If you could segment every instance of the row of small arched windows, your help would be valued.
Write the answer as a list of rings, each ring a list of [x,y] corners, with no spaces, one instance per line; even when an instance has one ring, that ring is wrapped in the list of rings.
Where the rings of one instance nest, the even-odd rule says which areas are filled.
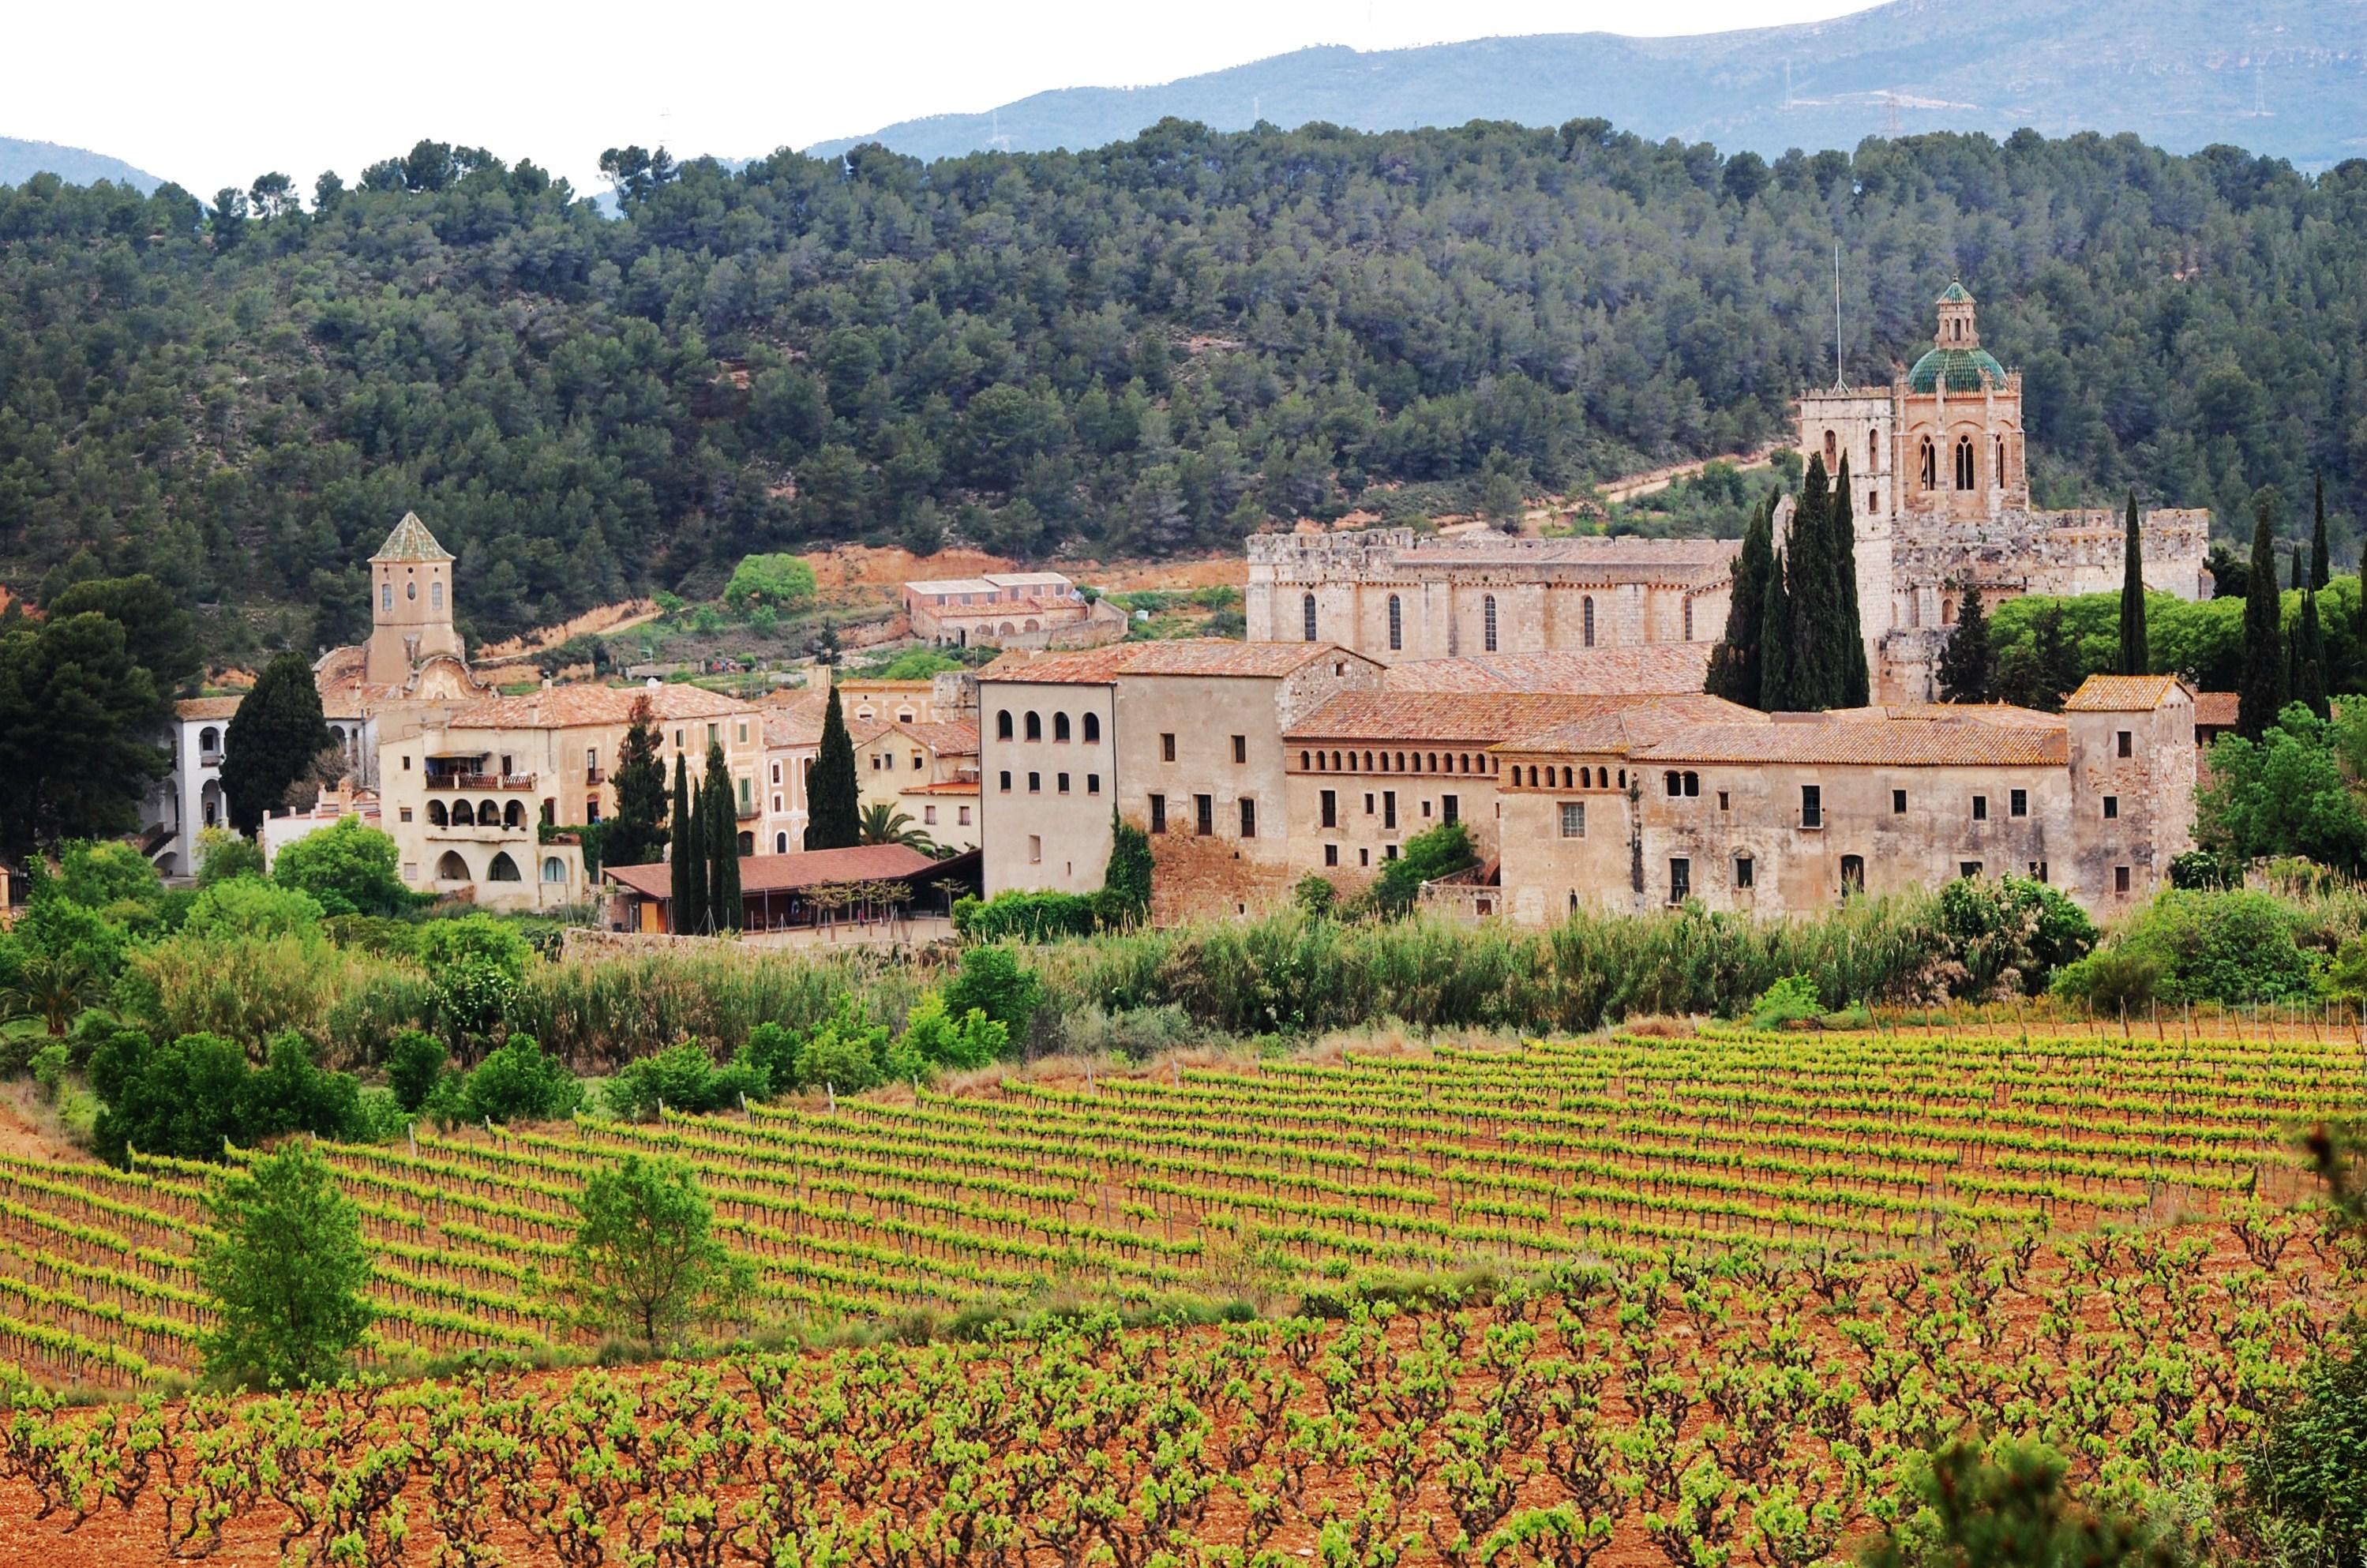
[[[471,876],[465,860],[457,851],[446,851],[439,859],[436,868],[436,878],[442,881],[469,881]],[[520,867],[507,852],[495,854],[488,867],[487,881],[498,882],[523,881]],[[564,861],[556,856],[545,858],[540,864],[541,879],[546,883],[561,884],[566,881]]]
[[[525,810],[521,801],[513,799],[504,805],[488,799],[474,806],[465,799],[455,800],[448,809],[441,800],[430,799],[426,807],[428,822],[435,826],[501,826],[518,829],[526,824]]]
[[[1512,781],[1515,787],[1571,790],[1613,789],[1614,768],[1562,766],[1557,770],[1554,767],[1517,766],[1512,771]],[[1617,788],[1623,789],[1627,785],[1625,768],[1616,771]]]
[[[1977,487],[1976,449],[1969,436],[1960,436],[1954,447],[1953,460],[1953,487],[1958,491],[1972,491]],[[1920,449],[1920,479],[1922,489],[1930,491],[1937,488],[1937,450],[1928,436],[1922,440]],[[2006,448],[2003,437],[1993,437],[1992,476],[1997,483],[2003,484],[2006,467]]]
[[[1028,710],[1020,716],[1020,727],[1025,740],[1035,742],[1044,739],[1042,717],[1035,710]],[[1081,728],[1082,744],[1098,744],[1101,740],[1101,722],[1098,714],[1088,712],[1082,716]],[[1072,739],[1071,722],[1069,713],[1056,711],[1052,716],[1052,738],[1055,743],[1068,743]],[[1014,720],[1012,711],[998,710],[996,718],[996,739],[1007,741],[1014,739]]]
[[[1498,772],[1498,764],[1486,754],[1302,750],[1299,767],[1302,772],[1376,772],[1484,775]]]

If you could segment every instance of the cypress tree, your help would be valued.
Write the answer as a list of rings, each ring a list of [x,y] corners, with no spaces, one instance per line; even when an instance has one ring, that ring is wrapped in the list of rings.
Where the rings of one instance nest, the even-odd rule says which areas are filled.
[[[2330,719],[2330,705],[2326,667],[2326,653],[2315,590],[2305,590],[2294,632],[2296,675],[2292,688],[2293,699],[2305,704],[2319,719]]]
[[[1792,609],[1787,584],[1796,532],[1782,551],[1772,557],[1768,574],[1761,619],[1761,710],[1771,712],[1792,709]]]
[[[1767,584],[1774,564],[1772,540],[1772,494],[1761,499],[1747,528],[1737,562],[1726,632],[1710,659],[1704,691],[1754,710],[1761,706],[1763,618],[1766,611]]]
[[[674,784],[674,802],[672,833],[674,854],[674,933],[697,935],[706,929],[708,909],[707,844],[700,809],[700,796],[687,786],[685,758],[677,754]]]
[[[2118,673],[2126,676],[2148,674],[2149,654],[2139,517],[2133,489],[2128,493],[2124,537],[2124,570],[2120,606]]]
[[[1984,703],[1993,700],[1995,689],[1995,658],[1977,583],[1965,583],[1955,627],[1942,653],[1937,670],[1942,699],[1957,703]]]
[[[2256,742],[2273,722],[2284,700],[2287,650],[2282,633],[2270,501],[2264,494],[2257,504],[2243,620],[2243,666],[2239,681],[2238,733]]]
[[[290,651],[276,655],[266,666],[229,722],[222,741],[221,780],[232,824],[242,835],[255,834],[266,811],[285,810],[289,789],[308,773],[319,754],[332,744],[311,661]]]
[[[2315,517],[2309,585],[2313,592],[2322,592],[2328,587],[2330,580],[2330,558],[2326,513],[2323,474],[2321,470],[2315,476]]]
[[[707,878],[708,927],[718,933],[741,929],[743,915],[738,849],[737,807],[728,765],[719,742],[710,742],[702,788],[701,813],[708,836]]]
[[[668,842],[666,786],[652,705],[646,694],[637,697],[629,713],[629,728],[620,746],[614,778],[617,811],[600,833],[600,846],[604,864],[617,866],[653,864],[662,858]]]
[[[809,822],[804,833],[804,848],[813,850],[855,846],[860,841],[860,812],[854,749],[842,710],[839,696],[834,683],[829,693],[818,753],[808,784]]]
[[[1863,622],[1858,597],[1854,556],[1855,535],[1848,457],[1842,457],[1835,487],[1828,528],[1831,573],[1829,585],[1832,639],[1827,656],[1836,665],[1835,705],[1850,709],[1865,706],[1870,701],[1871,683],[1864,655]]]
[[[1833,706],[1832,694],[1838,684],[1830,657],[1831,602],[1829,523],[1830,506],[1829,480],[1820,454],[1812,457],[1804,478],[1786,551],[1786,587],[1789,602],[1787,677],[1784,708],[1792,710],[1823,710]]]

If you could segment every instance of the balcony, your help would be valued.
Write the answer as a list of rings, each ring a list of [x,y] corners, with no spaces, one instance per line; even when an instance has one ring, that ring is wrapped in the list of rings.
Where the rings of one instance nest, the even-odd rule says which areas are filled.
[[[425,776],[425,786],[428,790],[455,791],[532,791],[537,786],[537,776],[532,774],[441,773]]]
[[[585,773],[585,782],[587,787],[596,787],[605,782],[606,774],[599,767],[587,767]]]
[[[220,749],[201,751],[198,755],[198,765],[202,767],[214,768],[220,767],[223,755]]]
[[[437,824],[431,820],[425,826],[424,836],[429,839],[484,843],[510,840],[529,840],[536,834],[536,824],[530,821],[515,825],[504,825],[498,822],[470,824]]]

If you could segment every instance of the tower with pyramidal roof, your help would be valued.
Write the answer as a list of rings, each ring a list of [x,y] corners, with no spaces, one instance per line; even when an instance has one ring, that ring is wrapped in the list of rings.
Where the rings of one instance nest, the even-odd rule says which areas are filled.
[[[440,544],[414,513],[406,513],[370,559],[373,629],[367,645],[366,681],[380,686],[399,686],[409,679],[421,661],[441,654],[465,660],[463,644],[453,620],[451,571],[454,556]]]

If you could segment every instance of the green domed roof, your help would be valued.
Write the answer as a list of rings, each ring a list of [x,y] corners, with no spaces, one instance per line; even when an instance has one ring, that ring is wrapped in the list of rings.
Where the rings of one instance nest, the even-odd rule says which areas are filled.
[[[1971,301],[1972,297],[1962,285],[1960,280],[1953,281],[1948,288],[1939,298],[1938,303],[1947,303]]]
[[[1921,357],[1908,371],[1909,392],[1925,394],[1935,391],[1944,372],[1948,392],[1979,392],[1985,384],[2002,389],[2007,383],[2007,373],[1999,361],[1984,348],[1933,348]]]

